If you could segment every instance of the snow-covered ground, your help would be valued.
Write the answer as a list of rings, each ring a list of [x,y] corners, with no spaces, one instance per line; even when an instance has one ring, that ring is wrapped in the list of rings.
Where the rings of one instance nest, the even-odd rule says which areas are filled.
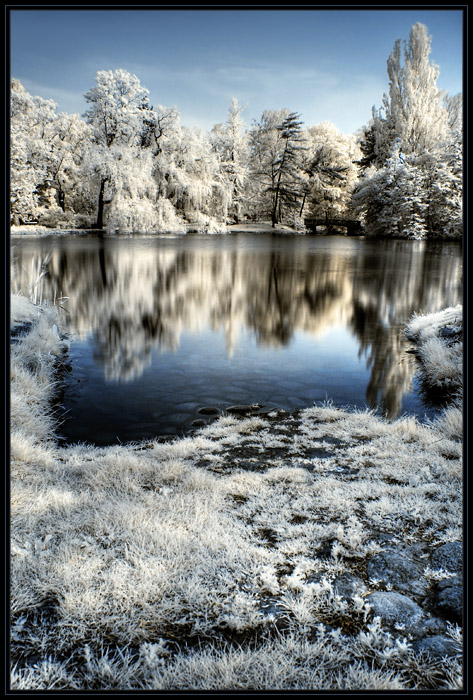
[[[257,223],[250,223],[232,224],[227,226],[227,231],[233,233],[247,232],[254,233],[289,233],[293,234],[298,232],[293,228],[284,224],[279,224],[274,227],[273,228],[270,222],[261,222]]]
[[[30,235],[45,235],[73,233],[79,233],[82,231],[78,229],[69,229],[53,228],[37,224],[28,224],[19,226],[13,225],[11,226],[10,231],[11,235],[15,236]]]
[[[462,410],[457,400],[431,425],[421,425],[412,417],[388,422],[369,412],[348,412],[329,405],[311,407],[291,414],[282,412],[243,418],[226,415],[191,436],[165,443],[151,442],[100,448],[80,445],[59,449],[54,440],[54,418],[50,406],[65,348],[53,307],[38,308],[22,297],[12,296],[11,411],[11,541],[12,687],[18,690],[369,690],[457,690],[462,688],[461,619],[462,469]],[[433,319],[416,317],[407,330],[421,348]],[[454,322],[447,316],[433,320],[447,352],[453,337],[440,331]]]
[[[230,224],[226,226],[222,225],[216,232],[237,233],[289,233],[293,234],[299,232],[288,226],[280,224],[273,228],[270,222],[259,222],[254,223]],[[12,236],[29,236],[60,235],[87,233],[93,233],[93,229],[53,229],[49,227],[33,224],[28,225],[16,226],[11,227]],[[189,229],[193,229],[193,225],[189,224]],[[154,235],[151,233],[143,235]]]

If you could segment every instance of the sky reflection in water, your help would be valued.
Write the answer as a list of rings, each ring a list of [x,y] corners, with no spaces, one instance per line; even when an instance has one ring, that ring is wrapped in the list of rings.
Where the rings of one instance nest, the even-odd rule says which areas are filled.
[[[404,241],[378,242],[341,237],[243,235],[140,238],[68,237],[12,241],[13,290],[51,300],[65,297],[69,330],[73,335],[70,355],[72,370],[67,376],[64,405],[69,417],[61,431],[68,441],[101,444],[185,433],[200,416],[198,408],[212,406],[221,410],[235,403],[256,403],[289,409],[307,406],[329,399],[337,405],[378,408],[391,419],[405,413],[432,414],[423,402],[414,377],[416,365],[402,331],[411,314],[436,311],[461,302],[461,250],[459,244]],[[38,269],[48,272],[38,282]]]

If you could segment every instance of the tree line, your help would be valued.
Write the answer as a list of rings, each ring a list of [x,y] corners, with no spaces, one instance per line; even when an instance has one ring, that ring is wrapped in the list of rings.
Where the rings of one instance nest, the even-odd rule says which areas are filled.
[[[11,81],[11,224],[18,225],[33,221],[49,227],[105,229],[110,232],[221,232],[231,223],[269,221],[275,226],[282,223],[303,231],[306,217],[360,219],[367,235],[417,238],[459,238],[462,234],[462,95],[446,96],[437,88],[438,69],[430,60],[430,39],[424,24],[413,25],[408,42],[397,41],[387,61],[389,88],[380,108],[373,108],[371,121],[356,134],[344,135],[329,121],[305,128],[299,113],[287,109],[267,110],[246,130],[242,116],[243,107],[233,98],[225,122],[215,125],[209,133],[182,125],[177,109],[150,104],[148,91],[136,76],[124,70],[97,71],[95,84],[84,96],[89,108],[82,117],[58,112],[55,102],[30,95],[16,78]]]

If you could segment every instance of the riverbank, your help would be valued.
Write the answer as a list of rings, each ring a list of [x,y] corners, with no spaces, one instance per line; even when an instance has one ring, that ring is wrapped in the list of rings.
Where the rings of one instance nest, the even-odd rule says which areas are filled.
[[[76,235],[86,235],[97,234],[100,232],[96,229],[81,229],[69,228],[65,229],[57,228],[52,228],[35,224],[27,224],[29,225],[13,226],[10,227],[10,233],[12,237],[24,237],[29,236],[34,237],[49,236],[53,235],[57,236],[73,234]]]
[[[35,224],[18,226],[12,226],[10,231],[12,236],[30,236],[35,237],[55,235],[56,236],[73,234],[76,235],[117,235],[112,233],[96,229],[90,229],[52,228]],[[218,233],[266,233],[289,234],[301,234],[305,232],[297,230],[289,226],[280,224],[273,227],[270,222],[260,222],[256,223],[252,223],[230,224],[226,226],[224,231],[218,231]],[[166,232],[152,232],[148,233],[138,234],[145,236],[162,235],[166,235]],[[169,231],[169,235],[186,235],[186,233]],[[193,226],[189,223],[189,232],[195,232]]]
[[[279,412],[240,418],[228,414],[190,436],[165,443],[155,441],[102,448],[79,445],[59,449],[54,440],[54,418],[50,406],[65,345],[53,307],[40,309],[21,297],[12,297],[11,464],[11,521],[12,687],[18,690],[390,690],[459,690],[462,686],[462,411],[459,397],[432,425],[421,425],[412,417],[388,422],[369,412],[350,412],[326,404],[291,413]],[[424,346],[428,329],[448,347],[459,346],[460,308],[452,316],[416,317],[407,329],[418,350]],[[458,333],[456,344],[447,330]]]

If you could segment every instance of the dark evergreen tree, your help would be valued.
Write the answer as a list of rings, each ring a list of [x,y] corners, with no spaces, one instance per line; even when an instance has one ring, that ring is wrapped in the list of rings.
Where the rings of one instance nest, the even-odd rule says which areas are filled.
[[[305,138],[302,131],[302,124],[297,113],[291,112],[276,129],[280,132],[282,149],[281,153],[275,164],[275,180],[272,188],[273,196],[273,206],[271,216],[271,222],[273,227],[282,220],[283,208],[293,209],[298,208],[298,203],[306,191],[305,182],[301,174],[301,159],[302,153],[305,149]]]

